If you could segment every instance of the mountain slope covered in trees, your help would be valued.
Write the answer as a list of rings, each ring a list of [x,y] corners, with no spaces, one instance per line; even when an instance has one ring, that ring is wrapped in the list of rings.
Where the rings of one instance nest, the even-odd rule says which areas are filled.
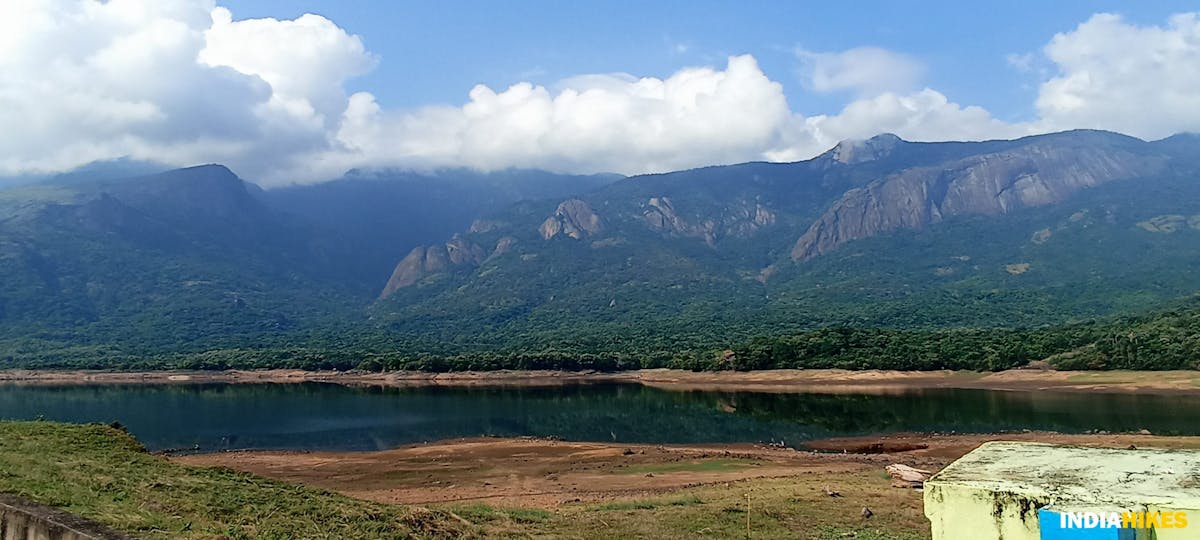
[[[890,136],[846,143],[811,161],[786,164],[755,163],[627,179],[575,199],[522,204],[489,219],[490,226],[461,234],[445,245],[428,248],[418,269],[419,249],[401,261],[372,318],[386,333],[427,340],[446,354],[491,350],[652,351],[725,346],[759,335],[781,335],[826,326],[926,329],[969,327],[1029,328],[1152,310],[1198,289],[1192,269],[1200,262],[1200,185],[1194,156],[1200,147],[1192,136],[1151,143],[1111,133],[1082,131],[986,143],[909,143]],[[429,253],[447,250],[473,255],[428,268]]]
[[[815,159],[794,163],[751,163],[635,177],[558,175],[539,171],[469,172],[358,171],[329,183],[263,190],[215,164],[131,178],[61,177],[0,190],[0,353],[11,365],[164,366],[189,367],[273,366],[449,369],[672,366],[696,368],[840,367],[1001,368],[1049,357],[1062,364],[1101,367],[1196,367],[1184,345],[1195,342],[1195,269],[1200,262],[1200,138],[1186,134],[1151,143],[1109,132],[1075,131],[1012,140],[971,143],[913,143],[889,135],[842,143]]]

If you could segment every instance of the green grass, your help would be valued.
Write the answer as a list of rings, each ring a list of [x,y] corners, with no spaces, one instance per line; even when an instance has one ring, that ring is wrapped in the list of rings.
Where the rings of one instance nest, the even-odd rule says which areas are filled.
[[[45,422],[0,422],[0,489],[43,504],[62,508],[146,540],[165,539],[279,539],[302,538],[356,539],[456,537],[474,532],[445,512],[370,503],[316,489],[274,481],[226,469],[187,467],[145,452],[139,442],[122,431],[104,425],[73,425]]]
[[[128,433],[103,425],[72,425],[48,422],[0,422],[0,492],[9,492],[40,503],[61,508],[147,540],[174,539],[270,540],[283,539],[362,539],[475,537],[520,538],[742,538],[749,527],[751,538],[796,538],[819,540],[851,537],[868,540],[928,538],[928,526],[920,510],[920,495],[908,490],[896,490],[874,470],[840,473],[833,481],[844,497],[828,498],[820,489],[831,481],[830,477],[811,475],[715,484],[690,488],[656,498],[565,504],[549,510],[498,508],[482,504],[443,504],[430,509],[370,503],[317,489],[284,483],[226,469],[184,466],[148,453]],[[673,470],[723,470],[738,465],[728,459],[702,462],[669,464]],[[861,506],[871,506],[877,515],[868,521],[859,516]]]
[[[756,463],[736,460],[714,459],[715,460],[690,461],[645,465],[636,465],[625,468],[619,471],[624,474],[653,474],[677,472],[711,472],[730,471],[759,465]]]
[[[916,540],[929,538],[928,523],[921,510],[919,493],[891,488],[889,480],[879,478],[873,470],[838,474],[832,481],[829,476],[809,475],[714,484],[685,489],[667,497],[564,505],[555,510],[555,518],[523,529],[483,529],[490,534],[539,538],[746,538],[749,520],[749,538],[792,538],[814,540],[853,538],[860,540]],[[820,488],[831,481],[844,496],[839,498],[827,497]],[[872,508],[876,516],[866,520],[859,514],[863,505]]]
[[[482,504],[466,506],[452,507],[452,511],[459,516],[474,523],[496,522],[525,523],[541,523],[553,519],[553,514],[545,510],[520,508],[501,509]]]
[[[703,501],[697,495],[686,495],[688,496],[662,499],[651,499],[624,501],[604,504],[599,507],[600,510],[609,511],[650,510],[663,507],[680,506],[687,506],[703,504]]]
[[[898,533],[894,531],[875,528],[850,528],[822,527],[819,531],[819,540],[839,540],[849,538],[856,540],[915,540],[922,537],[915,534],[907,533]]]

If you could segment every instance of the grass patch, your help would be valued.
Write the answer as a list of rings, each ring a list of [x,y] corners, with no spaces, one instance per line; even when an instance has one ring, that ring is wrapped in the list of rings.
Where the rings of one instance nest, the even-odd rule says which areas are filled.
[[[663,507],[700,505],[704,503],[697,495],[686,495],[688,496],[664,499],[651,499],[624,501],[605,504],[599,507],[599,510],[606,511],[651,510]]]
[[[553,518],[553,514],[549,511],[537,509],[515,508],[502,509],[480,504],[467,506],[451,507],[451,510],[461,517],[469,521],[477,523],[496,521],[506,521],[516,523],[540,523],[545,522]]]
[[[819,540],[843,540],[849,538],[856,540],[916,540],[924,537],[915,534],[869,528],[852,528],[850,529],[842,528],[821,527],[818,537]]]
[[[221,468],[188,467],[148,453],[130,434],[104,425],[74,425],[46,422],[0,422],[0,490],[46,505],[59,507],[146,540],[227,538],[231,540],[306,538],[352,539],[456,537],[475,533],[443,512],[370,503],[315,489],[266,479]]]
[[[873,468],[839,473],[835,476],[810,475],[715,484],[681,490],[663,498],[561,505],[552,510],[495,508],[487,505],[438,505],[434,510],[372,503],[306,487],[266,479],[221,468],[188,467],[148,453],[128,434],[104,425],[71,425],[46,422],[0,422],[0,490],[67,510],[147,540],[223,538],[229,540],[429,538],[451,537],[556,538],[743,538],[746,534],[748,517],[752,538],[793,538],[820,540],[849,537],[864,540],[929,538],[928,524],[921,511],[919,493],[895,489]],[[731,467],[749,463],[718,459],[710,462],[667,464],[676,467]],[[844,497],[830,499],[821,489],[832,482]],[[858,512],[865,505],[876,512],[868,522]]]
[[[823,540],[837,538],[854,538],[858,540],[913,540],[929,538],[929,525],[922,512],[919,493],[891,488],[889,479],[880,479],[875,470],[866,470],[838,473],[835,478],[822,475],[806,475],[715,484],[686,489],[662,498],[560,506],[555,511],[555,519],[529,526],[522,531],[484,530],[502,535],[559,538],[654,538],[659,539],[746,538],[748,517],[751,538],[793,538],[805,540]],[[820,489],[832,482],[844,497],[829,498]],[[863,506],[871,507],[876,514],[868,520],[859,514]]]
[[[760,465],[756,462],[722,459],[713,460],[689,461],[643,465],[635,465],[622,469],[618,473],[625,474],[667,473],[676,472],[711,472],[730,471]]]

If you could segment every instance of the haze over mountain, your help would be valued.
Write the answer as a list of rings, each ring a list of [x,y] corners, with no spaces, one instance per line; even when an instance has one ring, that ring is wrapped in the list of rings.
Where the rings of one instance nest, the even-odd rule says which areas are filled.
[[[84,171],[0,191],[0,267],[6,278],[0,286],[0,335],[5,336],[6,350],[79,350],[81,355],[100,354],[88,347],[116,345],[143,353],[266,345],[272,337],[295,337],[294,332],[331,331],[361,322],[364,310],[385,280],[393,260],[416,243],[433,241],[479,216],[525,197],[558,197],[614,180],[612,176],[573,177],[528,170],[485,174],[457,171],[428,174],[396,172],[355,172],[338,182],[264,190],[219,165],[207,165],[117,180]]]
[[[330,234],[356,255],[341,261],[360,282],[376,287],[380,276],[386,276],[398,258],[415,246],[444,238],[469,227],[473,220],[483,215],[498,211],[519,200],[563,197],[588,191],[621,178],[617,175],[564,175],[535,170],[507,170],[490,173],[482,173],[466,169],[447,169],[433,172],[418,172],[399,170],[353,170],[337,180],[313,185],[302,185],[266,190],[261,197],[268,206],[278,211],[305,219]]]
[[[0,342],[7,357],[130,358],[231,348],[322,347],[331,338],[350,348],[444,354],[530,349],[593,352],[692,350],[831,325],[906,328],[1025,327],[1154,310],[1196,292],[1193,270],[1200,261],[1200,137],[1183,135],[1152,142],[1101,131],[1074,131],[1007,141],[914,143],[889,135],[841,143],[813,160],[791,163],[750,163],[633,177],[559,175],[537,171],[411,173],[398,171],[355,171],[326,184],[262,190],[216,164],[125,179],[62,178],[0,191]]]
[[[398,264],[374,312],[392,331],[433,337],[460,347],[500,347],[527,339],[569,349],[603,349],[612,336],[676,346],[695,341],[721,342],[830,324],[909,327],[1040,325],[1139,310],[1197,291],[1191,273],[1200,251],[1200,188],[1195,181],[1196,137],[1180,137],[1152,143],[1109,132],[1077,131],[1014,140],[976,143],[909,143],[890,135],[843,143],[813,160],[787,164],[752,163],[630,178],[577,198],[522,204],[480,222],[443,244],[415,249]]]

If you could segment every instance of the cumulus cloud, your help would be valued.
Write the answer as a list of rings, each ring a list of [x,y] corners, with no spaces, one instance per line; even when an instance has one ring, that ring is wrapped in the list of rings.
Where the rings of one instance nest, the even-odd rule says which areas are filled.
[[[637,78],[624,74],[584,76],[564,81],[556,91],[522,82],[499,92],[481,84],[471,90],[468,102],[460,107],[431,107],[404,113],[385,113],[367,93],[353,96],[338,140],[352,153],[350,159],[372,162],[389,161],[435,165],[459,164],[486,170],[511,166],[577,171],[607,170],[628,173],[668,170],[712,163],[761,158],[764,150],[779,141],[791,115],[780,84],[768,79],[751,55],[731,57],[724,69],[686,68],[667,78]]]
[[[751,55],[731,56],[723,66],[688,67],[662,78],[622,74],[584,74],[544,86],[521,81],[506,88],[475,86],[461,103],[402,110],[385,110],[369,92],[346,95],[346,81],[370,71],[381,61],[364,48],[363,41],[322,16],[304,15],[294,20],[240,19],[211,0],[0,0],[0,126],[0,176],[66,170],[92,161],[126,157],[180,165],[222,161],[249,178],[269,185],[330,179],[353,167],[392,166],[420,168],[467,166],[486,170],[532,166],[560,171],[641,173],[751,160],[793,160],[811,157],[843,139],[868,137],[886,130],[912,140],[985,139],[1080,127],[1112,129],[1150,138],[1200,127],[1200,22],[1195,14],[1174,15],[1165,26],[1137,26],[1112,15],[1098,15],[1051,40],[1038,57],[1012,57],[1013,66],[1044,65],[1053,69],[1041,78],[1035,119],[1021,123],[1000,122],[979,106],[958,103],[934,89],[920,87],[925,67],[911,56],[868,46],[840,52],[797,51],[807,90],[852,94],[839,112],[806,116],[790,109],[781,84],[768,77]]]
[[[1057,66],[1058,73],[1041,85],[1036,105],[1045,129],[1059,129],[1079,127],[1110,129],[1145,138],[1161,138],[1177,132],[1200,129],[1200,19],[1196,12],[1171,16],[1165,26],[1139,26],[1125,22],[1119,15],[1097,14],[1070,32],[1056,35],[1044,49],[1045,56]]]
[[[300,119],[315,120],[331,127],[345,109],[347,99],[342,87],[346,80],[366,73],[375,67],[377,59],[366,51],[360,38],[348,34],[331,21],[318,15],[306,14],[294,20],[281,21],[273,18],[233,21],[231,12],[222,6],[212,10],[212,26],[205,31],[205,47],[199,52],[198,59],[201,64],[215,67],[226,66],[244,74],[259,77],[271,86],[272,92],[269,105],[280,112]]]
[[[228,11],[207,0],[5,0],[0,7],[0,126],[0,175],[61,171],[93,161],[125,157],[176,164],[216,161],[230,163],[251,174],[269,176],[273,163],[290,161],[305,152],[325,150],[348,102],[342,90],[343,80],[372,68],[376,60],[364,51],[360,41],[320,16],[306,15],[292,22],[266,19],[233,22]]]
[[[206,140],[230,150],[250,135],[242,117],[250,112],[243,105],[267,98],[270,90],[227,69],[176,69],[171,66],[192,66],[203,43],[203,35],[195,29],[206,27],[211,6],[186,1],[136,2],[48,2],[17,0],[0,4],[0,95],[0,170],[10,173],[26,170],[58,170],[90,161],[125,155],[162,154],[165,160],[186,147]]]
[[[913,57],[878,47],[860,47],[838,52],[814,52],[799,48],[795,53],[802,63],[801,73],[806,86],[817,92],[853,91],[860,95],[872,96],[891,91],[908,91],[917,87],[925,72],[925,66]]]
[[[325,170],[337,172],[358,162],[427,167],[462,165],[488,170],[512,166],[568,171],[642,173],[754,160],[787,161],[810,158],[846,138],[865,138],[887,130],[911,140],[975,139],[1024,135],[1028,128],[1001,123],[980,107],[957,105],[940,93],[929,89],[907,94],[886,93],[855,101],[836,114],[807,117],[791,112],[780,84],[769,79],[750,55],[731,57],[724,69],[686,68],[665,79],[637,78],[627,74],[589,75],[563,80],[554,91],[523,82],[498,92],[482,84],[471,90],[468,102],[460,107],[429,107],[410,112],[389,112],[381,109],[369,93],[353,95],[338,136],[339,146],[315,160]]]
[[[765,157],[772,161],[794,161],[808,158],[828,149],[841,140],[864,138],[885,132],[895,134],[907,140],[919,141],[972,140],[1019,137],[1031,133],[1031,127],[1023,124],[1010,124],[993,118],[987,110],[977,106],[964,106],[953,102],[939,92],[929,88],[908,94],[884,93],[873,97],[855,100],[835,115],[819,115],[801,119],[794,125],[785,145],[781,149],[769,151]]]

